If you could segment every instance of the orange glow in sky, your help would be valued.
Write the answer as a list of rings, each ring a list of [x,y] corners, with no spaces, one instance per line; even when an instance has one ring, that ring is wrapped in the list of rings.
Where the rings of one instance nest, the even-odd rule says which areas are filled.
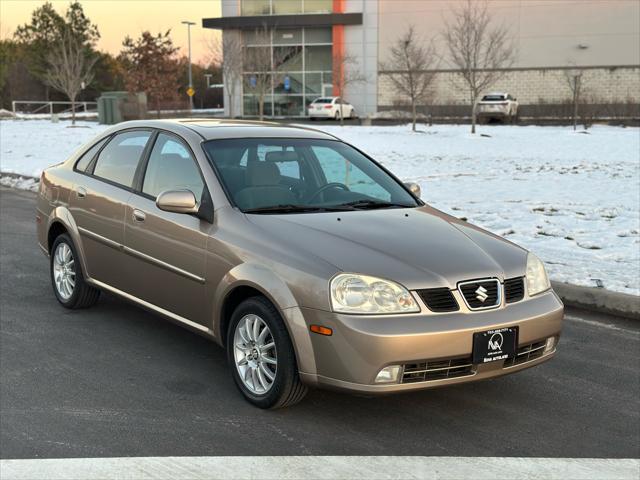
[[[85,13],[98,28],[101,35],[98,45],[99,49],[115,54],[120,51],[123,39],[127,35],[135,38],[146,29],[153,33],[164,32],[169,29],[175,45],[182,49],[182,53],[187,54],[187,27],[180,22],[184,20],[196,22],[191,28],[192,36],[192,53],[194,61],[208,62],[206,43],[208,38],[218,34],[215,30],[201,28],[201,18],[220,17],[220,0],[81,0]],[[44,0],[0,0],[0,38],[10,38],[18,26],[30,21],[31,12],[43,4]],[[69,0],[53,0],[51,3],[60,14],[65,14]]]

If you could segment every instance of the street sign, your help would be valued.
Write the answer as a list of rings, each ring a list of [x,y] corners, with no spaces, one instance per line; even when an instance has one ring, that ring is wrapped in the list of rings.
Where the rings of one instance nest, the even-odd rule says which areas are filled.
[[[195,90],[191,87],[189,87],[186,91],[186,92],[189,97],[193,97],[195,93]]]

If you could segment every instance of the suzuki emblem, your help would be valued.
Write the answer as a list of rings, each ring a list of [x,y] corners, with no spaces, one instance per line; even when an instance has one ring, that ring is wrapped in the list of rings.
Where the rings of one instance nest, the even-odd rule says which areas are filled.
[[[474,292],[476,295],[476,299],[484,303],[488,297],[487,290],[483,286],[479,286],[477,290]]]

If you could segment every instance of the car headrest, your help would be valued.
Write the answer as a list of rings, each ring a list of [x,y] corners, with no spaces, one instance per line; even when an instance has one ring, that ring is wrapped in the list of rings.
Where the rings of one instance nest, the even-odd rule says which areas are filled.
[[[280,183],[281,175],[277,164],[273,162],[261,161],[257,161],[249,165],[248,170],[248,181],[249,185],[254,186],[277,185]]]

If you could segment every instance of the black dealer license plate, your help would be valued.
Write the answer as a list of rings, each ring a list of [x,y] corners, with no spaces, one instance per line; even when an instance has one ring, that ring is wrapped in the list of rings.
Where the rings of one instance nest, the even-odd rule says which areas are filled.
[[[473,345],[472,364],[480,364],[512,358],[516,355],[517,335],[517,327],[507,327],[504,328],[475,333],[473,337]]]

